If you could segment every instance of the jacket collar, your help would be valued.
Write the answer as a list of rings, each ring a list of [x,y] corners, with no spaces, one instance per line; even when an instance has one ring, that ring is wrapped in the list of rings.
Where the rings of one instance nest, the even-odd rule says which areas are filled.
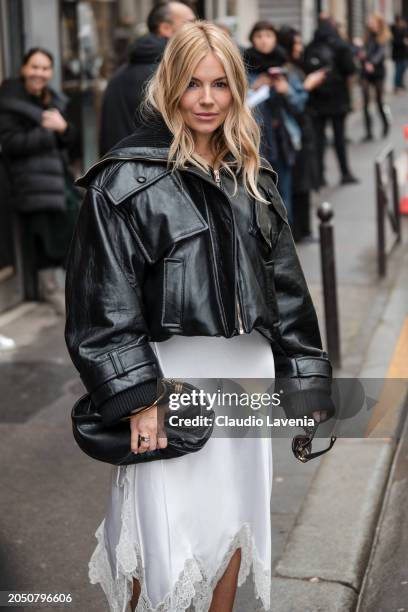
[[[164,120],[161,115],[156,114],[143,123],[129,136],[120,141],[97,162],[90,167],[85,174],[76,181],[79,186],[86,187],[94,176],[108,163],[112,161],[126,161],[136,159],[164,164],[168,167],[172,165],[168,161],[169,151],[173,138],[173,134],[168,128]],[[277,176],[275,172],[266,160],[262,159],[262,168],[272,174],[274,182],[277,183]],[[228,153],[225,158],[228,162],[233,160],[232,154]],[[197,168],[197,172],[201,171]]]

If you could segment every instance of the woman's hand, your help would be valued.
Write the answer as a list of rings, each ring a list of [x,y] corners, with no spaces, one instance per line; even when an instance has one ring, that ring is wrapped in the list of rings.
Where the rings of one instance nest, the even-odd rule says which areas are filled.
[[[61,114],[57,109],[51,109],[43,111],[42,116],[42,120],[41,125],[45,128],[58,133],[63,133],[68,128],[68,124]]]
[[[288,93],[289,89],[289,85],[288,81],[286,77],[282,75],[278,75],[280,76],[274,76],[272,79],[272,86],[278,94],[284,95]]]
[[[325,69],[320,69],[311,73],[305,78],[304,83],[304,89],[309,92],[320,86],[326,78],[327,70]]]
[[[327,411],[325,410],[321,411],[317,411],[313,412],[312,417],[317,423],[324,422],[327,418]]]
[[[136,454],[167,447],[167,439],[164,426],[164,416],[165,412],[161,406],[158,411],[157,405],[141,413],[130,418],[131,436],[131,451]],[[139,441],[139,436],[148,437],[149,441]]]
[[[261,86],[266,85],[270,86],[271,84],[271,80],[270,76],[265,73],[258,76],[256,80],[251,84],[250,88],[255,91],[261,87]]]

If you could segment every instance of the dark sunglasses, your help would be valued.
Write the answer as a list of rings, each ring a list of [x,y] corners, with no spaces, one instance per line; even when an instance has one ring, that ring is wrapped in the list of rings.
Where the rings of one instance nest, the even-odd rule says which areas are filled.
[[[312,442],[317,430],[319,424],[317,421],[313,427],[304,427],[306,435],[299,435],[294,437],[292,441],[292,450],[295,457],[301,462],[305,463],[326,453],[332,448],[337,438],[332,434],[328,448],[317,452],[312,453]]]

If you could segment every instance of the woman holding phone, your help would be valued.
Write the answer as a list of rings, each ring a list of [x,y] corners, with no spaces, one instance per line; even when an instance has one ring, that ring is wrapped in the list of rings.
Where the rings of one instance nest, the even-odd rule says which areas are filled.
[[[296,151],[300,149],[301,143],[301,133],[295,115],[303,111],[307,97],[300,82],[290,76],[284,66],[287,60],[287,55],[284,49],[277,44],[278,40],[276,28],[269,21],[259,21],[253,26],[249,38],[253,46],[246,50],[244,54],[244,60],[248,73],[248,81],[251,88],[256,91],[260,86],[267,85],[270,89],[269,98],[256,107],[255,115],[261,129],[261,153],[275,169],[279,177],[279,191],[288,213],[289,223],[293,225],[292,184],[292,174],[296,156]]]
[[[145,124],[92,167],[80,183],[88,188],[71,248],[67,279],[67,314],[66,339],[70,354],[107,427],[130,415],[131,447],[136,454],[167,446],[166,436],[158,435],[157,380],[162,376],[179,378],[274,378],[274,372],[289,378],[299,392],[304,376],[321,400],[308,406],[317,421],[326,407],[323,381],[331,378],[331,366],[321,344],[316,315],[295,250],[284,207],[276,188],[276,174],[259,155],[259,130],[246,104],[246,73],[238,48],[218,27],[202,20],[182,27],[169,42],[161,62],[146,91]],[[108,511],[97,531],[98,544],[90,562],[90,580],[103,586],[112,612],[123,612],[131,599],[132,611],[182,612],[192,604],[197,611],[232,612],[236,591],[252,570],[256,595],[263,610],[270,610],[271,563],[270,501],[272,484],[272,450],[270,437],[246,438],[232,435],[221,437],[212,436],[200,451],[175,458],[113,468]]]

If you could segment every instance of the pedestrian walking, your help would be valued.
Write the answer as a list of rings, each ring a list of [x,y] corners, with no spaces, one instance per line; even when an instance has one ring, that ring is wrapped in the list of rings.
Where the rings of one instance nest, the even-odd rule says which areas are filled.
[[[0,140],[2,157],[10,178],[10,198],[13,211],[19,214],[26,275],[37,280],[39,285],[34,290],[38,297],[51,303],[59,314],[64,314],[64,294],[55,271],[64,265],[79,206],[79,200],[68,167],[68,150],[76,140],[76,130],[64,116],[67,103],[66,98],[52,90],[49,85],[53,75],[53,57],[46,49],[32,48],[24,55],[19,78],[4,81],[0,88]]]
[[[405,89],[404,78],[408,62],[408,26],[406,20],[399,15],[396,15],[393,25],[391,26],[392,38],[392,59],[394,63],[394,91],[396,94]]]
[[[111,78],[104,93],[102,104],[100,131],[100,155],[104,154],[118,142],[133,132],[138,122],[137,112],[140,107],[146,83],[152,75],[160,61],[168,40],[185,22],[194,21],[195,16],[191,8],[182,2],[173,1],[171,2],[160,2],[153,7],[147,18],[148,34],[137,39],[130,49],[128,62],[119,68]]]
[[[324,160],[326,145],[326,128],[329,123],[333,130],[335,150],[341,174],[341,184],[345,185],[359,182],[352,173],[349,165],[345,132],[346,117],[350,110],[349,79],[356,71],[352,50],[350,45],[341,38],[330,18],[325,16],[320,19],[320,22],[313,39],[305,49],[304,66],[307,73],[323,68],[326,72],[326,77],[324,83],[310,94],[310,105],[313,111],[318,150],[319,178],[319,184],[325,187],[326,183]]]
[[[145,123],[80,180],[88,188],[72,245],[67,276],[67,314],[66,339],[70,354],[107,427],[130,415],[131,445],[134,452],[145,453],[167,445],[165,436],[157,437],[158,406],[152,406],[157,394],[157,379],[162,376],[179,378],[273,378],[274,373],[291,375],[295,388],[301,388],[303,375],[322,401],[312,402],[311,410],[321,413],[326,405],[325,384],[331,375],[330,362],[322,349],[316,315],[294,247],[285,209],[276,188],[276,174],[259,156],[259,130],[246,103],[247,84],[244,65],[235,42],[212,23],[201,21],[184,25],[169,42],[146,92]],[[270,500],[272,483],[272,439],[259,437],[243,438],[232,435],[212,436],[200,451],[180,457],[112,468],[111,492],[106,516],[97,530],[98,545],[90,561],[90,581],[103,585],[111,612],[123,611],[132,595],[132,611],[183,612],[193,603],[197,611],[232,612],[236,588],[244,582],[252,567],[256,595],[263,610],[270,610],[271,566]]]
[[[283,67],[287,59],[286,52],[277,43],[277,31],[271,22],[265,21],[259,21],[252,27],[249,38],[253,46],[244,51],[244,60],[248,73],[248,81],[251,89],[255,91],[266,84],[269,88],[269,97],[255,108],[255,116],[261,128],[261,154],[272,166],[277,173],[279,178],[278,186],[280,194],[286,207],[290,224],[293,224],[292,197],[292,171],[296,156],[296,151],[301,147],[301,131],[293,115],[303,110],[305,99],[303,87],[298,80],[287,74]]]
[[[367,21],[366,32],[363,49],[359,52],[359,57],[361,61],[361,79],[363,96],[365,127],[366,133],[363,141],[368,142],[373,140],[373,122],[370,110],[370,98],[371,90],[374,90],[378,113],[381,119],[383,128],[382,135],[384,138],[388,135],[390,127],[389,111],[384,102],[384,85],[386,73],[385,62],[387,45],[391,38],[391,34],[387,24],[383,16],[374,12],[369,17]]]
[[[304,107],[295,117],[301,129],[301,148],[297,152],[293,172],[293,224],[292,231],[295,242],[312,238],[310,214],[312,191],[319,189],[319,183],[317,157],[317,145],[309,103],[310,92],[321,86],[326,78],[326,70],[322,68],[315,71],[306,76],[303,65],[303,45],[300,32],[289,26],[282,26],[279,31],[278,39],[281,46],[287,52],[287,60],[286,67],[290,75],[299,80],[302,84],[305,92]]]

